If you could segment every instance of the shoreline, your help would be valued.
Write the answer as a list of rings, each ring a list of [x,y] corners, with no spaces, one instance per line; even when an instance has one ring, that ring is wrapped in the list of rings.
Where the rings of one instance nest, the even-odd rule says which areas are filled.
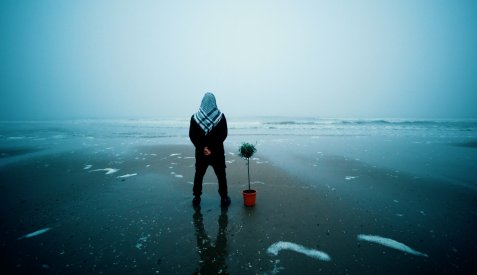
[[[369,166],[364,162],[347,160],[343,157],[323,157],[314,174],[300,176],[289,173],[269,160],[258,157],[251,161],[251,180],[258,193],[256,207],[250,208],[243,207],[241,193],[247,184],[245,161],[233,154],[226,145],[227,177],[232,204],[225,213],[221,210],[215,175],[210,167],[205,177],[201,208],[199,214],[191,206],[194,168],[194,147],[179,145],[146,145],[131,147],[118,153],[106,151],[98,153],[74,151],[22,160],[0,168],[1,184],[1,249],[9,253],[2,259],[1,269],[14,272],[67,273],[86,272],[112,274],[120,272],[139,273],[191,273],[198,270],[224,270],[233,274],[250,272],[263,274],[290,273],[311,274],[319,271],[332,274],[351,273],[357,274],[396,273],[464,273],[475,269],[471,261],[477,245],[476,238],[470,238],[477,227],[473,210],[477,201],[475,193],[441,182]],[[282,250],[275,255],[267,253],[267,248],[278,242],[290,242],[308,249],[326,252],[332,258],[329,262],[317,260],[295,251]],[[393,239],[429,256],[421,257],[381,245],[358,240],[359,234],[376,235]],[[208,263],[207,252],[223,260],[221,265]],[[19,240],[23,236],[47,228],[52,228],[36,236]],[[363,173],[353,178],[349,171]],[[300,165],[313,165],[302,159]],[[208,247],[200,246],[201,242],[210,243]]]

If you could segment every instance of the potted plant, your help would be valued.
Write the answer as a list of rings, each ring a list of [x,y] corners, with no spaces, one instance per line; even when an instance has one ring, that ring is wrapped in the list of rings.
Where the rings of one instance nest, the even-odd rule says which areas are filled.
[[[254,206],[256,201],[256,190],[251,189],[250,184],[250,159],[257,150],[256,149],[254,145],[249,143],[242,143],[242,144],[239,148],[239,156],[247,160],[248,176],[248,189],[243,191],[242,195],[243,193],[244,205],[247,206]]]

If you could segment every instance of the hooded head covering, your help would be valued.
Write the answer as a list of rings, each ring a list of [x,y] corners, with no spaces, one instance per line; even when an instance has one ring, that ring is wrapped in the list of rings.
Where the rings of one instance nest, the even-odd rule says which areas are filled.
[[[217,108],[215,96],[211,92],[207,92],[204,96],[202,100],[201,105],[198,112],[194,114],[194,119],[198,124],[204,131],[206,135],[219,123],[222,117],[222,112]]]

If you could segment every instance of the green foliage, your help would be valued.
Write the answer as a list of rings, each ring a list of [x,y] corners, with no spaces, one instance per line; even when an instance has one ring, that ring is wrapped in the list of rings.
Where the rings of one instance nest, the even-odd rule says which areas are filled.
[[[251,158],[256,151],[257,151],[254,145],[249,143],[242,143],[242,144],[239,148],[239,156],[243,158],[247,159]]]

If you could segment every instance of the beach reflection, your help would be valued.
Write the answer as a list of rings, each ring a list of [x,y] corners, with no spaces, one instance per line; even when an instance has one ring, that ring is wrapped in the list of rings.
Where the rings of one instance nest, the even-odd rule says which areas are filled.
[[[215,244],[213,244],[204,227],[202,214],[200,208],[196,208],[193,216],[193,220],[197,241],[197,248],[200,258],[199,266],[194,274],[228,274],[226,263],[227,249],[226,229],[228,224],[227,208],[224,208],[218,218],[218,224],[219,228],[215,242]]]

